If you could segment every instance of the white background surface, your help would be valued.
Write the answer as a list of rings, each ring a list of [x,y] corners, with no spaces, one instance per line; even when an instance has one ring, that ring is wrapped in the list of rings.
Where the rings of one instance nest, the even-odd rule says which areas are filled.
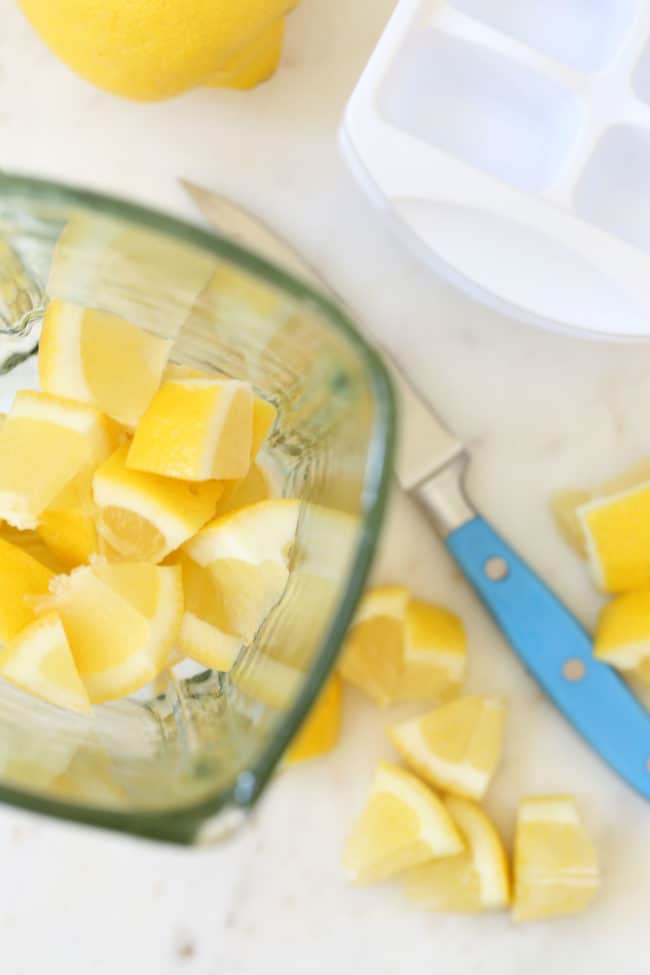
[[[516,928],[503,916],[466,920],[413,913],[393,889],[350,890],[339,866],[341,843],[351,818],[361,805],[375,759],[392,755],[382,730],[392,715],[377,712],[353,693],[347,693],[343,745],[330,757],[280,776],[254,824],[228,845],[206,852],[175,850],[63,825],[0,808],[0,966],[8,973],[199,973],[203,975],[374,973],[439,971],[457,975],[569,975],[579,969],[602,975],[614,968],[635,975],[648,972],[650,880],[650,810],[599,764],[535,690],[451,565],[440,544],[407,505],[398,500],[378,573],[386,581],[408,581],[418,593],[447,603],[461,611],[470,632],[472,660],[470,687],[504,693],[511,702],[507,754],[488,803],[509,840],[516,799],[522,792],[575,791],[603,854],[605,892],[592,911],[580,919]],[[560,486],[593,482],[650,453],[650,347],[593,345],[529,330],[481,309],[443,285],[392,242],[339,161],[335,135],[341,109],[391,10],[393,0],[305,0],[292,18],[285,61],[277,78],[252,94],[202,91],[160,106],[132,105],[98,93],[73,76],[41,46],[11,0],[0,0],[0,166],[78,181],[193,215],[175,179],[182,174],[236,196],[284,230],[326,274],[371,330],[392,348],[473,449],[470,488],[483,509],[590,626],[599,605],[583,568],[555,535],[546,507],[548,494]]]

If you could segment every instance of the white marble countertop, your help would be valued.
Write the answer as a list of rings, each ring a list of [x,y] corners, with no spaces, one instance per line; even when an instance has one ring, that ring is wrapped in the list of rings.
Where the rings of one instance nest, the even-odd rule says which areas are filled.
[[[339,867],[341,843],[351,818],[360,806],[375,759],[392,754],[381,729],[390,721],[352,693],[346,695],[343,743],[332,756],[280,776],[254,822],[229,844],[206,852],[168,849],[0,809],[0,958],[7,973],[177,973],[331,975],[332,971],[381,974],[434,970],[462,975],[571,975],[579,969],[602,975],[614,968],[635,975],[648,971],[650,880],[650,810],[595,759],[534,688],[421,519],[398,497],[377,575],[387,580],[406,580],[419,594],[450,604],[463,614],[471,637],[471,687],[504,693],[512,702],[506,757],[488,804],[509,838],[516,800],[521,793],[567,790],[577,794],[602,852],[605,880],[603,895],[591,912],[575,920],[515,928],[505,915],[468,920],[413,913],[393,889],[351,890]],[[337,151],[336,131],[342,107],[393,6],[392,0],[305,0],[292,18],[284,63],[275,80],[250,94],[203,90],[166,104],[142,106],[104,96],[73,76],[46,51],[10,0],[0,0],[0,166],[77,181],[195,216],[175,180],[182,175],[232,194],[284,229],[348,300],[370,330],[392,348],[472,448],[471,491],[492,520],[591,626],[599,603],[582,567],[555,534],[547,509],[547,495],[559,486],[594,482],[650,453],[650,347],[591,344],[537,332],[487,312],[443,284],[392,241],[346,171]]]

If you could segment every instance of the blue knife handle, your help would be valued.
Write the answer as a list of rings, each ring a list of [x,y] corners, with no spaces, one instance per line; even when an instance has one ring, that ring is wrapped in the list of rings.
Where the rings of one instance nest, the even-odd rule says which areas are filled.
[[[609,765],[646,799],[650,799],[650,715],[613,670],[592,657],[592,642],[587,633],[567,609],[482,517],[476,517],[448,534],[446,545],[527,668],[565,716]]]

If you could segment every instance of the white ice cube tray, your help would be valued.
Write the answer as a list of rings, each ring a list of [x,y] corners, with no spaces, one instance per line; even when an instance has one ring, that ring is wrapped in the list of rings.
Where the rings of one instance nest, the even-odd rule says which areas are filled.
[[[340,134],[344,152],[359,181],[395,226],[436,268],[481,299],[523,320],[567,330],[631,338],[650,335],[650,0],[401,0],[348,104]]]

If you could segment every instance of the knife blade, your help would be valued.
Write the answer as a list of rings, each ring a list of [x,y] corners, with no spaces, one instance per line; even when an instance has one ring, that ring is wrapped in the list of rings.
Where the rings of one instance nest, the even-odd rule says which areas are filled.
[[[606,665],[594,659],[589,635],[564,605],[474,508],[466,496],[463,484],[468,455],[463,446],[441,423],[427,401],[416,391],[384,349],[385,357],[396,386],[401,408],[401,446],[398,451],[397,472],[399,482],[429,516],[448,549],[527,669],[584,739],[637,793],[650,800],[650,716],[624,682]],[[214,228],[330,293],[328,286],[291,246],[255,216],[232,201],[189,182],[182,181],[197,206]]]

